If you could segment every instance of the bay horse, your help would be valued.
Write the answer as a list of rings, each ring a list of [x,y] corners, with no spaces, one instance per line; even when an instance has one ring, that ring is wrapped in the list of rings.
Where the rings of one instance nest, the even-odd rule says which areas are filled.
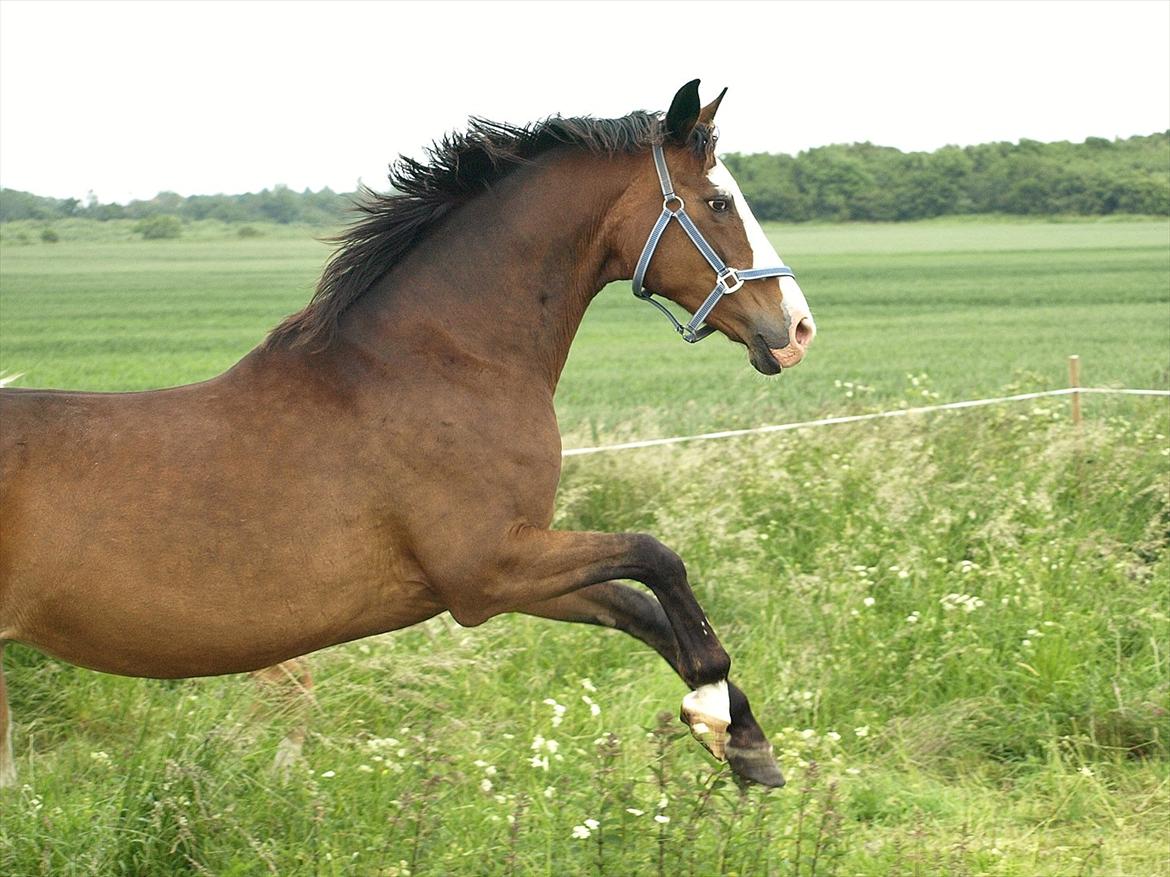
[[[745,346],[755,369],[773,375],[801,360],[816,330],[792,271],[783,266],[715,150],[714,116],[724,93],[703,108],[696,79],[680,88],[665,115],[635,112],[618,119],[552,117],[522,128],[473,119],[468,130],[434,143],[427,162],[403,158],[391,169],[392,195],[363,192],[362,216],[343,233],[310,301],[228,371],[202,383],[148,392],[114,394],[6,388],[0,412],[0,643],[20,642],[82,667],[129,676],[173,678],[255,671],[328,646],[416,624],[445,611],[465,627],[510,612],[621,629],[657,650],[689,686],[681,716],[707,748],[745,780],[772,786],[784,784],[770,747],[741,690],[727,681],[730,660],[691,590],[681,557],[648,534],[550,530],[561,465],[561,442],[552,400],[572,341],[591,299],[610,281],[632,277],[642,298],[652,290],[695,314],[678,332],[692,342],[714,330]],[[0,782],[14,782],[10,719],[0,674]],[[639,581],[649,593],[618,582]]]

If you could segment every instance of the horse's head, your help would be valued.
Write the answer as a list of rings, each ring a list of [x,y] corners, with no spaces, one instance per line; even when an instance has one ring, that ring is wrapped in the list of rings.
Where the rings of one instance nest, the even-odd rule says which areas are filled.
[[[617,207],[623,260],[636,265],[633,273],[635,293],[647,299],[652,292],[669,299],[696,315],[688,326],[675,326],[688,342],[705,337],[702,323],[747,346],[751,363],[761,373],[774,374],[801,361],[817,330],[802,290],[764,233],[729,170],[715,155],[716,130],[713,121],[723,93],[705,107],[700,106],[697,79],[679,89],[665,118],[662,145],[653,162],[648,157]]]

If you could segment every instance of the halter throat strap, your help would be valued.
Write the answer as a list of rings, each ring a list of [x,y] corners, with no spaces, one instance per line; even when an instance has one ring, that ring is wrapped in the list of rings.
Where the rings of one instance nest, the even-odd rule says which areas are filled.
[[[714,327],[704,325],[706,318],[723,296],[734,293],[748,280],[785,276],[795,277],[793,270],[784,264],[762,268],[738,269],[728,267],[706,240],[685,210],[685,201],[674,191],[662,146],[656,143],[651,150],[663,197],[663,209],[650,232],[636,266],[632,281],[632,289],[635,296],[652,304],[667,317],[685,342],[696,343],[715,331]],[[643,282],[652,258],[667,227],[675,219],[717,275],[715,287],[685,325],[679,322],[665,305],[653,298],[654,292],[644,288]]]

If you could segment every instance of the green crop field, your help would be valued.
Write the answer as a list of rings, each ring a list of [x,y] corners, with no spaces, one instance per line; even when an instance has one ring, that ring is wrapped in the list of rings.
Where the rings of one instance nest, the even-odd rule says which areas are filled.
[[[741,790],[673,718],[685,688],[647,648],[617,633],[510,616],[467,630],[447,620],[328,650],[314,658],[318,697],[303,761],[282,778],[271,761],[293,719],[241,677],[165,682],[116,678],[63,665],[18,645],[5,651],[21,784],[0,792],[0,874],[657,875],[1159,875],[1170,866],[1170,407],[1166,399],[1086,397],[1084,427],[1071,426],[1065,399],[567,460],[557,512],[557,527],[650,531],[678,550],[791,781],[783,791]],[[946,220],[901,225],[771,226],[768,231],[801,280],[820,330],[806,363],[772,380],[753,373],[742,348],[718,339],[685,346],[655,312],[617,286],[602,292],[584,322],[557,396],[566,447],[868,411],[1064,386],[1067,354],[1080,354],[1086,385],[1170,388],[1170,224],[1165,220],[1059,222]],[[305,230],[262,226],[263,236],[240,240],[230,225],[194,224],[176,241],[136,241],[128,224],[57,223],[60,243],[41,243],[37,224],[9,223],[0,232],[0,373],[24,373],[15,385],[135,390],[203,379],[224,370],[308,296],[329,249]]]

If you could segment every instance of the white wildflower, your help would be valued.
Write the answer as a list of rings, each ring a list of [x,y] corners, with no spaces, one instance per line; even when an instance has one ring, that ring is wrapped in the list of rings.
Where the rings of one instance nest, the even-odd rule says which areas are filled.
[[[481,781],[480,786],[481,790],[486,793],[491,791],[493,787],[493,782],[489,779],[485,778]]]
[[[327,779],[336,777],[336,772],[333,770],[328,770],[321,773],[320,776]]]
[[[658,814],[653,817],[655,821],[661,824],[666,824],[670,822],[670,817],[666,815],[662,814]]]
[[[596,693],[597,690],[593,682],[588,678],[584,678],[580,680],[581,686],[588,692],[592,693]]]
[[[985,602],[977,596],[966,594],[949,593],[940,599],[939,603],[942,605],[945,611],[953,611],[957,609],[962,609],[966,614],[984,606]]]
[[[637,808],[626,808],[626,812],[636,817],[644,815],[644,811]]]
[[[593,819],[584,819],[584,825],[592,831],[598,830],[600,824],[597,820]]]
[[[854,731],[855,735],[860,738],[868,737],[870,729],[867,724],[866,726],[855,727]]]
[[[868,596],[863,599],[863,605],[867,607],[871,607],[875,605],[876,601],[872,596]]]
[[[572,831],[572,837],[576,839],[586,839],[591,836],[591,832],[585,825],[576,825]]]
[[[563,717],[568,707],[559,703],[554,698],[546,698],[543,703],[553,708],[553,715],[550,723],[555,727],[559,726],[563,722]]]

